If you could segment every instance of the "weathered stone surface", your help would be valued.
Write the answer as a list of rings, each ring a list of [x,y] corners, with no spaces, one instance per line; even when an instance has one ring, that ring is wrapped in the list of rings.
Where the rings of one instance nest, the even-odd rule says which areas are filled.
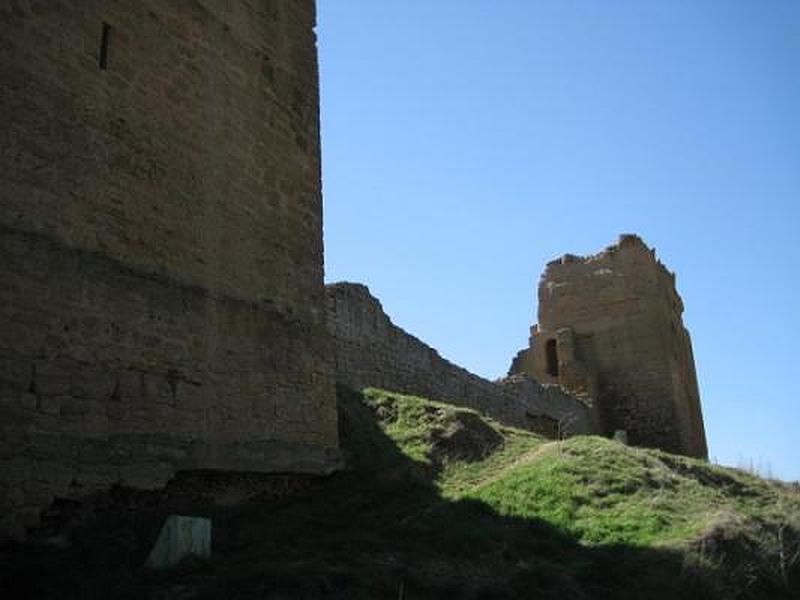
[[[600,431],[609,436],[624,429],[631,444],[656,447],[693,456],[707,457],[707,449],[690,337],[682,321],[683,303],[675,288],[675,277],[655,258],[655,251],[650,249],[636,235],[622,235],[617,244],[596,255],[583,258],[567,255],[548,264],[539,284],[538,324],[531,329],[530,347],[516,356],[511,367],[511,373],[523,373],[543,382],[559,383],[578,395],[595,400]]]
[[[363,284],[337,283],[327,285],[328,325],[334,343],[336,381],[357,390],[372,387],[421,396],[475,409],[505,424],[533,430],[548,436],[556,435],[559,421],[564,425],[562,433],[566,435],[592,432],[592,418],[587,406],[565,392],[557,385],[542,386],[526,377],[518,376],[492,382],[477,376],[441,357],[436,351],[392,323],[379,302]]]
[[[21,2],[0,4],[0,332],[0,482],[5,490],[24,490],[24,507],[18,493],[3,501],[25,518],[6,520],[15,527],[55,497],[81,495],[115,482],[144,487],[160,485],[178,469],[213,468],[279,471],[327,472],[338,463],[333,368],[325,325],[319,164],[318,93],[313,0],[155,2],[149,1]],[[108,47],[100,48],[106,26]]]

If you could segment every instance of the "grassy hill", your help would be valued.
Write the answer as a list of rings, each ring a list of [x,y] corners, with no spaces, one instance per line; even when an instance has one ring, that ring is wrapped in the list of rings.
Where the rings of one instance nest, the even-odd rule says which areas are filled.
[[[193,563],[167,574],[153,574],[140,567],[165,513],[177,508],[168,502],[138,503],[135,511],[111,509],[72,532],[69,547],[46,545],[7,549],[0,556],[3,589],[31,597],[276,598],[557,598],[561,599],[800,598],[800,492],[786,484],[764,480],[746,473],[656,451],[631,448],[599,437],[581,437],[555,443],[523,431],[503,427],[474,412],[413,397],[369,389],[360,395],[343,389],[339,392],[341,442],[350,459],[348,471],[311,483],[288,499],[264,499],[252,494],[250,502],[227,507],[183,500],[179,511],[214,517],[214,559],[209,563]]]

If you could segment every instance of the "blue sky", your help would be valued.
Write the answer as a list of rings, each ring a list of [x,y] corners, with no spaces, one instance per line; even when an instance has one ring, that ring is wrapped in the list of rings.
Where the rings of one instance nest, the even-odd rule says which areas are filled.
[[[800,317],[800,2],[793,0],[576,1],[572,0],[318,0],[326,279],[366,282],[396,323],[436,348],[447,358],[489,379],[504,375],[513,354],[525,345],[536,310],[535,287],[545,262],[564,253],[589,254],[600,250],[624,232],[639,232],[676,276],[687,309],[683,317],[692,336],[711,457],[725,465],[752,465],[786,479],[800,479],[800,402],[798,391]]]

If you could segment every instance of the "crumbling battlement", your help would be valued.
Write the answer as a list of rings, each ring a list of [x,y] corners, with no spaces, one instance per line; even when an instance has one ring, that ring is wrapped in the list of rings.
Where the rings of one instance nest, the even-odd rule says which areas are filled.
[[[144,488],[160,486],[178,470],[209,469],[324,473],[338,465],[334,378],[325,320],[322,250],[317,71],[314,0],[197,0],[190,2],[127,1],[35,2],[24,0],[0,5],[0,351],[0,532],[21,537],[54,498],[82,496],[116,483]]]
[[[565,435],[591,432],[589,409],[556,385],[541,385],[525,377],[511,377],[495,382],[488,381],[442,358],[437,351],[393,324],[378,301],[364,285],[349,283],[336,283],[327,286],[328,326],[333,338],[336,380],[356,390],[368,387],[377,387],[408,394],[412,394],[475,409],[505,424],[533,430],[549,436],[556,435],[560,426]]]
[[[595,255],[587,257],[565,256],[548,264],[539,284],[538,324],[532,327],[529,348],[519,353],[512,363],[510,373],[524,373],[539,381],[562,384],[580,397],[593,398],[596,407],[600,431],[609,435],[618,430],[626,430],[631,444],[657,447],[673,452],[705,457],[707,451],[694,363],[689,335],[682,322],[683,304],[675,288],[675,277],[637,235],[622,235],[616,244]]]

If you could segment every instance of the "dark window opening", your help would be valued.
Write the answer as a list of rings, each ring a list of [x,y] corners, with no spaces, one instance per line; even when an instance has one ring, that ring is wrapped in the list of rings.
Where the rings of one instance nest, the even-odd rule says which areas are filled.
[[[99,59],[99,67],[104,70],[107,69],[108,59],[108,49],[111,31],[111,26],[107,23],[103,23],[101,37]]]
[[[556,377],[559,375],[558,355],[557,350],[557,344],[555,339],[551,339],[546,342],[545,350],[546,358],[546,368],[547,374]]]

